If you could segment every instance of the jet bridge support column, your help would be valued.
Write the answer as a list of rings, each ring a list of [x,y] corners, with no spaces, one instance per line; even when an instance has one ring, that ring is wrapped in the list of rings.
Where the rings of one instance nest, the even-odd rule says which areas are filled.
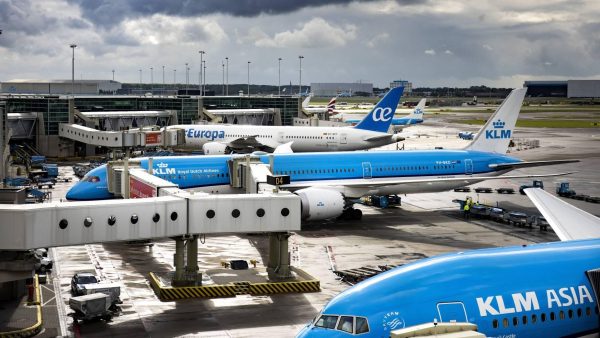
[[[192,235],[187,241],[186,245],[187,251],[187,255],[186,274],[192,279],[197,280],[198,274],[198,258],[197,260],[198,254],[198,235]]]
[[[173,276],[172,283],[173,286],[181,286],[185,285],[185,255],[184,257],[185,249],[185,241],[183,237],[176,237],[174,239],[176,243],[174,258],[175,272]]]
[[[284,279],[292,277],[290,265],[290,257],[288,240],[291,235],[290,233],[269,233],[269,260],[267,266],[267,270],[270,279]]]

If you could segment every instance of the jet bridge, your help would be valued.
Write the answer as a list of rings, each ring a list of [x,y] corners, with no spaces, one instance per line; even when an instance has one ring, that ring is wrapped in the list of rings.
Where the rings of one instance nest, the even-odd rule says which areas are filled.
[[[227,195],[212,195],[204,193],[193,193],[182,190],[172,183],[161,179],[125,160],[110,163],[108,174],[109,185],[114,192],[126,199],[77,202],[56,202],[40,204],[0,206],[0,234],[0,250],[26,250],[43,247],[51,247],[121,241],[131,241],[170,237],[176,241],[175,272],[172,285],[196,285],[200,282],[197,261],[198,239],[200,234],[267,233],[272,234],[269,265],[272,277],[285,278],[292,276],[287,241],[290,231],[300,230],[300,198],[288,192],[278,192],[273,186],[258,193]]]
[[[59,136],[87,144],[97,146],[101,146],[109,148],[158,147],[175,147],[185,144],[185,131],[182,129],[168,129],[164,128],[160,130],[153,128],[147,128],[117,131],[102,131],[76,124],[59,124]]]

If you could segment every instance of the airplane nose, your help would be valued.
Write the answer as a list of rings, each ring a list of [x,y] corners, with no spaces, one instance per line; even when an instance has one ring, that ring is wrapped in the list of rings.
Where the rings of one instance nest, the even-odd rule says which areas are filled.
[[[69,200],[80,200],[81,198],[80,188],[81,188],[79,183],[78,183],[69,189],[66,195],[66,199]]]

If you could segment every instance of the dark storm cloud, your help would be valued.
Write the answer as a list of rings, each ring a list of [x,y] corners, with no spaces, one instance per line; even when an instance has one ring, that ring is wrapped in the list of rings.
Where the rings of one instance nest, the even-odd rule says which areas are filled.
[[[0,23],[3,34],[18,33],[24,33],[27,35],[38,35],[47,31],[48,27],[56,23],[56,19],[48,17],[39,11],[35,9],[31,2],[26,0],[0,0]]]
[[[253,17],[263,14],[272,15],[290,13],[308,7],[331,5],[348,4],[352,2],[364,2],[377,0],[311,0],[293,1],[271,0],[238,0],[234,1],[220,0],[204,0],[200,1],[178,0],[169,1],[161,0],[108,0],[104,1],[92,0],[67,0],[80,6],[84,16],[97,24],[104,26],[117,24],[127,18],[160,14],[185,17],[200,16],[219,13],[229,15],[243,17]],[[395,0],[404,4],[423,3],[429,0]]]

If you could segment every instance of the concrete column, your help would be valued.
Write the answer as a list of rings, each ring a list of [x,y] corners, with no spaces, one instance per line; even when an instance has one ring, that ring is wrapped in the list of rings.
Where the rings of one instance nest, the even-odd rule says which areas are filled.
[[[267,266],[267,270],[271,279],[291,278],[290,259],[288,240],[291,235],[288,233],[269,233],[269,260]]]
[[[187,250],[187,257],[186,272],[190,274],[195,274],[198,270],[198,262],[197,258],[198,254],[198,235],[194,235],[192,238],[188,239],[186,244]]]
[[[172,285],[175,286],[181,285],[181,283],[185,283],[185,255],[184,257],[185,251],[185,240],[181,237],[175,238],[176,244],[176,250],[174,255],[174,259],[175,271],[172,282]]]

